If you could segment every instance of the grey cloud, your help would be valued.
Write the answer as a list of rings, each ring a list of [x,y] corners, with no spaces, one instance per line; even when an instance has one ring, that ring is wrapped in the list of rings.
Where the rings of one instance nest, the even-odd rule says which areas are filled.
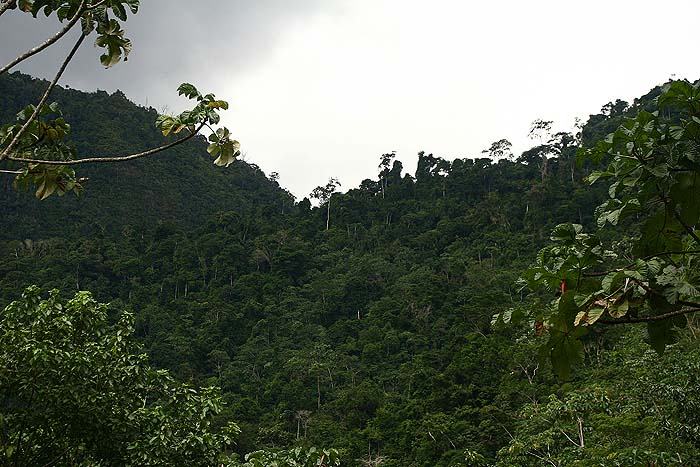
[[[83,47],[66,72],[61,82],[82,89],[120,89],[136,101],[157,106],[174,101],[174,89],[182,81],[203,82],[208,86],[224,83],[242,71],[249,71],[264,62],[276,46],[280,31],[293,22],[326,9],[329,3],[318,0],[235,0],[229,1],[152,0],[142,2],[140,12],[126,22],[125,29],[134,46],[128,61],[117,65],[109,70],[104,70],[99,63],[99,50],[87,45]],[[0,62],[4,64],[22,52],[52,35],[60,25],[55,20],[37,19],[15,11],[6,13],[0,20]],[[47,51],[25,62],[16,68],[36,76],[50,78],[77,35],[64,38]]]

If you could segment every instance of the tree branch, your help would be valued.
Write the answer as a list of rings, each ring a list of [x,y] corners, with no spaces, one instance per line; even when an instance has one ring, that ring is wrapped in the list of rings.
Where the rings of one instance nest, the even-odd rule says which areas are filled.
[[[555,462],[550,459],[551,456],[549,455],[548,454],[546,458],[544,455],[540,455],[534,452],[535,451],[528,450],[527,453],[528,454],[539,459],[548,463],[554,467],[558,467],[559,466]]]
[[[15,6],[16,2],[16,0],[3,0],[0,4],[0,16],[7,10]]]
[[[204,125],[202,123],[195,131],[180,139],[170,143],[146,151],[125,156],[107,157],[96,157],[71,160],[46,160],[28,159],[11,156],[7,156],[8,160],[27,163],[51,165],[70,165],[88,163],[121,162],[146,157],[166,150],[183,143],[197,135]]]
[[[700,303],[687,302],[683,301],[679,301],[676,303],[690,307],[683,309],[655,316],[643,317],[628,317],[618,320],[598,320],[595,322],[608,325],[624,324],[641,323],[645,323],[665,320],[673,317],[683,315],[700,311]]]
[[[53,80],[49,85],[46,90],[29,119],[25,122],[17,134],[13,138],[10,143],[0,155],[0,160],[7,158],[10,153],[30,125],[38,116],[43,106],[46,102],[51,92],[54,88],[65,70],[68,64],[72,59],[82,43],[87,36],[83,33],[82,33],[61,66]]]
[[[580,448],[581,446],[570,437],[564,430],[560,429],[559,430],[568,440],[570,442],[575,446]]]
[[[685,222],[683,220],[680,215],[676,213],[674,208],[673,213],[674,216],[683,227],[690,236],[695,240],[697,244],[700,244],[700,238],[694,231],[694,229]]]
[[[670,251],[647,256],[640,259],[644,261],[658,257],[672,255],[677,254],[681,255],[690,254],[700,254],[700,250],[687,250],[683,251]],[[635,263],[631,263],[626,266],[621,268],[606,271],[594,272],[584,272],[583,275],[585,277],[595,277],[604,276],[610,273],[615,272],[619,272],[630,269]]]
[[[62,29],[53,36],[37,46],[22,54],[0,69],[0,75],[1,75],[19,63],[36,54],[44,50],[59,40],[74,27],[86,10],[85,5],[87,0],[82,0],[75,15],[70,20]],[[92,8],[93,8],[98,5],[93,5]]]
[[[0,173],[5,174],[13,174],[15,175],[23,173],[20,171],[4,170],[0,169]]]

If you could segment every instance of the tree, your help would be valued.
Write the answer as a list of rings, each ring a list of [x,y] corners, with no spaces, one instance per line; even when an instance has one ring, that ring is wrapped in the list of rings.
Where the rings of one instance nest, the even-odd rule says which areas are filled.
[[[396,152],[394,151],[388,153],[382,154],[378,168],[381,169],[379,175],[382,195],[382,199],[386,198],[385,197],[385,193],[388,183],[388,176],[391,170],[392,163],[396,156]]]
[[[241,467],[265,467],[269,466],[288,467],[331,467],[340,465],[340,461],[337,450],[331,449],[319,449],[313,448],[305,449],[299,447],[289,450],[283,450],[274,452],[268,451],[257,451],[246,455],[246,463]]]
[[[326,203],[327,213],[326,226],[326,230],[330,229],[329,228],[330,218],[331,200],[332,196],[335,192],[336,188],[341,185],[337,178],[332,177],[325,186],[318,186],[311,192],[310,197],[319,200],[320,204]]]
[[[571,363],[581,358],[582,338],[592,326],[646,323],[650,346],[659,352],[676,340],[676,328],[686,326],[686,315],[700,311],[700,234],[698,228],[700,218],[700,85],[676,80],[668,84],[658,99],[658,107],[665,113],[642,111],[626,121],[613,133],[593,147],[579,150],[578,158],[596,163],[607,162],[606,169],[592,172],[587,179],[590,184],[602,179],[610,179],[609,199],[595,210],[599,229],[611,226],[614,230],[605,236],[585,233],[579,224],[560,224],[551,235],[552,244],[540,251],[535,262],[522,276],[525,287],[532,291],[543,290],[557,295],[546,307],[537,302],[528,310],[512,309],[495,316],[494,323],[515,322],[526,318],[539,323],[549,331],[549,339],[542,349],[542,354],[550,357],[555,369],[563,377],[567,377]]]
[[[7,306],[0,317],[0,450],[4,466],[75,466],[92,465],[115,466],[170,465],[214,466],[224,461],[223,450],[229,446],[239,429],[231,422],[221,430],[213,430],[211,418],[222,410],[223,402],[214,387],[198,391],[189,386],[174,382],[167,372],[152,369],[133,339],[133,316],[125,312],[114,326],[108,326],[108,306],[96,302],[88,292],[79,292],[71,300],[63,300],[56,289],[42,300],[40,288],[33,286],[25,290],[21,299]]]
[[[511,160],[513,158],[512,147],[512,143],[506,139],[502,139],[491,144],[489,148],[482,151],[482,153],[487,154],[492,160],[497,161],[503,159]]]
[[[24,53],[0,68],[0,76],[25,60],[46,50],[73,29],[80,29],[81,33],[38,102],[19,109],[16,122],[0,125],[0,173],[14,175],[16,187],[36,186],[36,196],[43,200],[55,193],[62,195],[68,192],[81,192],[84,179],[77,178],[71,166],[78,164],[128,161],[156,154],[188,141],[206,129],[210,130],[208,152],[215,158],[214,163],[221,166],[229,166],[240,154],[240,145],[225,127],[215,128],[220,120],[219,111],[229,108],[226,101],[216,99],[213,94],[201,94],[193,85],[185,83],[178,88],[178,93],[196,102],[194,107],[177,115],[159,115],[155,123],[165,137],[174,136],[158,147],[132,154],[114,157],[79,157],[69,142],[70,124],[66,122],[57,103],[48,101],[52,92],[77,51],[89,36],[96,34],[95,46],[105,49],[99,61],[108,68],[127,58],[133,46],[120,25],[127,20],[127,10],[134,14],[138,12],[140,0],[0,0],[0,16],[11,10],[28,13],[35,17],[41,12],[47,16],[55,16],[64,25],[54,36]]]
[[[534,401],[525,405],[517,416],[510,441],[498,452],[496,466],[540,466],[544,465],[579,466],[684,466],[697,464],[699,452],[698,421],[700,414],[700,389],[696,383],[699,373],[698,340],[684,339],[674,353],[669,352],[658,358],[651,358],[645,345],[640,342],[641,329],[626,329],[623,338],[627,344],[605,354],[602,358],[604,364],[592,369],[593,375],[561,395],[551,394],[539,402]]]
[[[542,183],[543,182],[548,172],[548,158],[556,154],[553,150],[551,142],[551,127],[553,122],[540,119],[537,119],[532,122],[528,137],[533,140],[537,140],[540,144],[537,151],[539,156],[540,156],[539,165]]]

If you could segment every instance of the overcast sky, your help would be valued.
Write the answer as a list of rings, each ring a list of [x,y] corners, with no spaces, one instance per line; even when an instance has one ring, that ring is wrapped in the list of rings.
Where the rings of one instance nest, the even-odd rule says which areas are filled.
[[[661,1],[631,0],[544,1],[386,0],[142,0],[141,11],[124,25],[135,47],[128,61],[105,71],[98,62],[99,50],[85,46],[60,83],[84,90],[122,90],[133,101],[160,109],[182,110],[185,103],[175,95],[178,84],[186,81],[231,103],[222,120],[241,141],[247,160],[281,176],[280,183],[301,198],[332,176],[339,177],[344,190],[357,186],[362,179],[376,176],[380,154],[394,150],[412,174],[420,149],[448,159],[477,156],[494,141],[505,137],[513,142],[516,154],[528,147],[527,133],[531,122],[538,118],[555,121],[555,130],[570,130],[576,117],[585,118],[616,98],[631,100],[673,76],[700,79],[700,61],[697,57],[697,22],[700,6],[696,0]],[[33,20],[15,11],[0,17],[0,62],[4,62],[47,37],[55,22]],[[51,77],[70,39],[22,65],[18,69],[36,76]]]

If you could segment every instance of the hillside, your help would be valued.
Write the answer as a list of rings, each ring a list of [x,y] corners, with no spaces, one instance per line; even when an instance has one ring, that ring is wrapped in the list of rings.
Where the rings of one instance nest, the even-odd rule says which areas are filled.
[[[215,167],[207,153],[204,138],[200,138],[153,157],[134,161],[129,164],[93,164],[78,168],[79,176],[89,178],[82,196],[53,197],[37,204],[33,192],[16,191],[12,187],[12,177],[6,176],[0,179],[0,213],[4,226],[0,234],[0,239],[45,239],[66,234],[87,235],[100,231],[115,233],[130,225],[151,225],[161,222],[172,222],[184,228],[195,228],[207,215],[222,210],[230,210],[243,206],[274,204],[287,200],[287,196],[255,166],[240,161],[226,171]],[[118,91],[112,94],[101,91],[89,93],[58,87],[52,96],[60,104],[66,118],[72,124],[70,140],[83,155],[117,156],[140,151],[163,144],[164,138],[154,125],[156,109],[139,107]],[[27,103],[36,101],[47,83],[20,73],[0,76],[0,121],[14,121],[14,115]]]
[[[29,193],[17,193],[5,182],[0,193],[0,308],[16,297],[30,283],[70,295],[77,290],[90,290],[99,301],[111,302],[113,318],[126,309],[137,314],[137,334],[155,364],[183,380],[220,385],[229,404],[224,417],[239,422],[243,430],[237,449],[242,453],[261,448],[319,445],[339,447],[345,465],[452,467],[463,465],[465,449],[493,460],[513,442],[512,434],[537,435],[551,423],[548,401],[567,401],[593,385],[626,392],[599,413],[592,409],[590,438],[602,431],[600,446],[623,457],[636,442],[640,448],[662,450],[671,444],[683,454],[700,447],[694,435],[671,431],[683,424],[670,415],[684,401],[645,391],[635,381],[673,382],[693,374],[698,366],[678,355],[698,355],[695,341],[685,340],[676,354],[652,361],[642,346],[627,345],[639,331],[617,329],[592,333],[587,341],[586,367],[578,368],[572,380],[564,383],[537,362],[531,329],[493,330],[490,317],[522,299],[514,282],[548,240],[552,227],[572,219],[591,227],[595,208],[608,196],[605,185],[586,186],[582,179],[592,168],[575,166],[576,135],[568,135],[547,146],[534,147],[514,160],[458,159],[451,161],[421,152],[415,175],[404,174],[399,162],[347,192],[333,195],[328,231],[325,206],[313,209],[307,200],[293,204],[287,193],[258,169],[241,162],[226,170],[212,166],[199,139],[170,153],[135,163],[86,168],[81,174],[91,178],[83,198],[56,198],[40,203]],[[163,139],[152,126],[155,111],[134,106],[124,95],[60,90],[57,97],[74,126],[73,142],[84,152],[108,154],[142,149]],[[582,133],[584,144],[591,144],[641,107],[652,106],[658,87],[629,108],[621,102],[590,118]],[[0,79],[0,94],[13,96],[0,104],[2,119],[39,90],[39,82],[17,73]],[[666,419],[644,416],[654,406],[665,408]],[[620,363],[642,355],[647,365],[621,367]],[[692,426],[697,412],[690,412],[683,427]],[[667,370],[677,359],[677,374]]]

